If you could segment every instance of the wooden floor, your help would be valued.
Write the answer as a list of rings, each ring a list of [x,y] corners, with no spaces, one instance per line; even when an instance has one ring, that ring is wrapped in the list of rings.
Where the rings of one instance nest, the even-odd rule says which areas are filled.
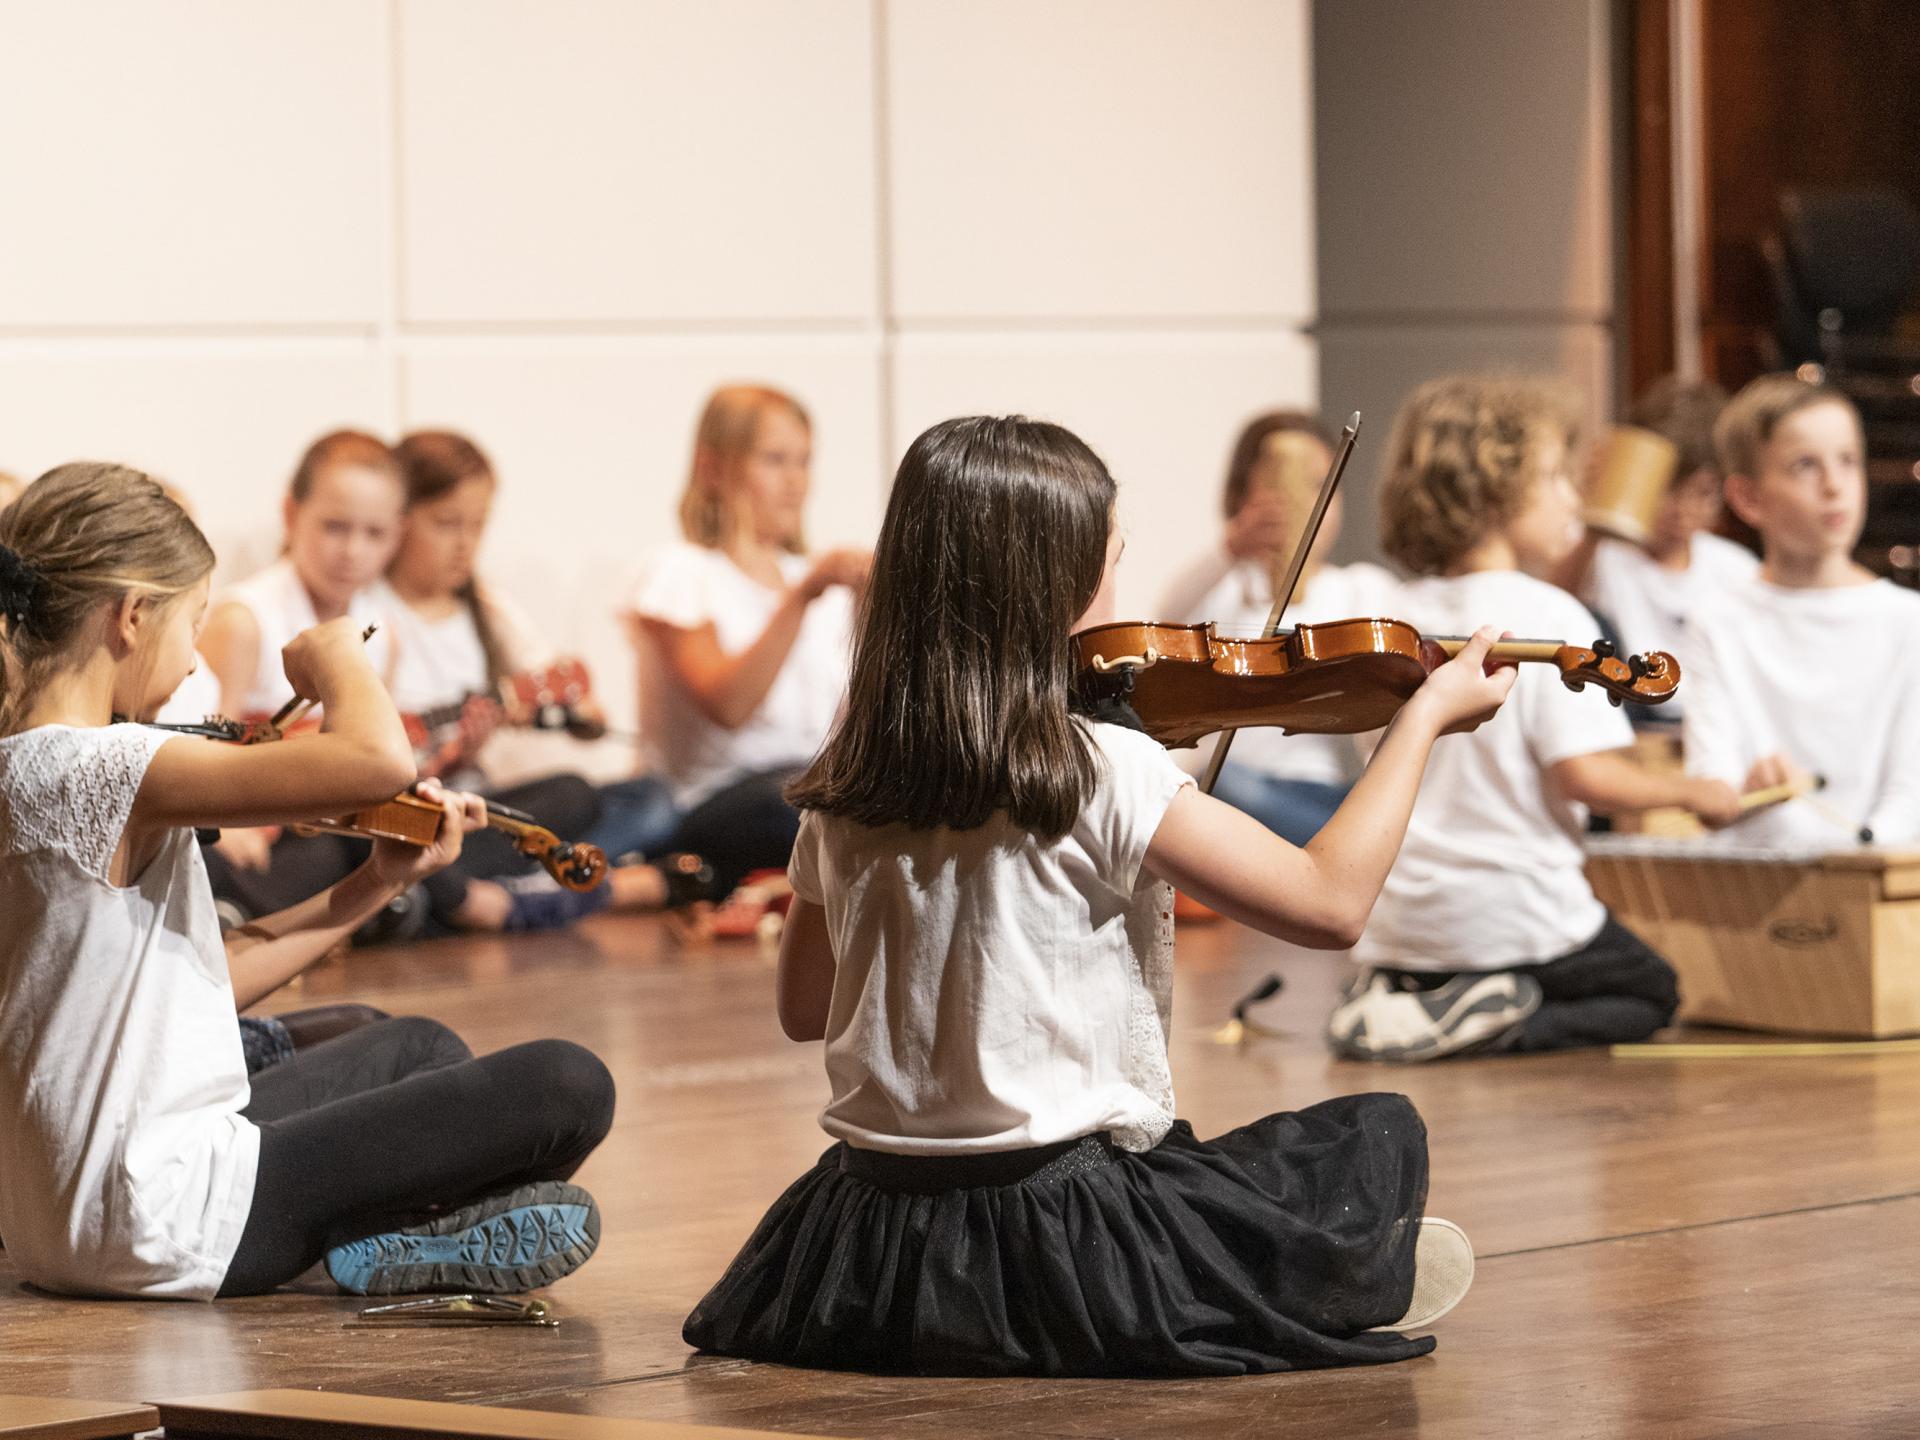
[[[580,1175],[605,1210],[606,1235],[596,1260],[549,1293],[565,1320],[557,1331],[350,1331],[340,1325],[357,1307],[318,1279],[273,1297],[208,1305],[74,1302],[33,1294],[0,1265],[0,1392],[140,1401],[251,1388],[304,1387],[845,1436],[1839,1436],[1920,1435],[1920,1056],[1618,1061],[1599,1054],[1460,1062],[1396,1071],[1331,1061],[1316,1037],[1340,970],[1228,925],[1182,927],[1174,1066],[1183,1112],[1202,1134],[1338,1093],[1396,1087],[1412,1095],[1431,1127],[1431,1211],[1464,1224],[1481,1256],[1473,1294],[1440,1327],[1434,1356],[1377,1369],[1195,1382],[925,1381],[801,1371],[691,1355],[678,1336],[681,1319],[772,1199],[825,1145],[813,1119],[824,1092],[818,1047],[786,1043],[772,1018],[772,962],[750,944],[683,952],[656,922],[603,918],[560,938],[447,942],[353,955],[277,998],[289,1006],[349,996],[451,1022],[479,1051],[546,1034],[580,1040],[608,1060],[621,1089],[614,1133]],[[1264,1012],[1291,1035],[1222,1048],[1210,1036],[1232,1002],[1271,968],[1286,974],[1287,991]]]

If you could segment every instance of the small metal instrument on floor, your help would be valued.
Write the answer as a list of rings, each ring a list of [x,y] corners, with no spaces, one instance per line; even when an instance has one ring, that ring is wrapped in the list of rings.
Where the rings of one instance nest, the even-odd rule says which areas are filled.
[[[458,1294],[437,1296],[371,1307],[358,1313],[344,1323],[347,1328],[393,1328],[477,1326],[489,1327],[504,1326],[558,1327],[560,1321],[547,1301],[492,1295]]]

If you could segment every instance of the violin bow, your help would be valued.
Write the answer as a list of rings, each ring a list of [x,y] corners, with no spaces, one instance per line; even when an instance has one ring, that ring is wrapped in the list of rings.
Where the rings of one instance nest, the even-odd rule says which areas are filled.
[[[1326,513],[1354,446],[1361,423],[1361,413],[1355,410],[1345,426],[1341,441],[1285,574],[1283,586],[1276,590],[1274,604],[1262,631],[1263,639],[1279,634],[1286,609],[1298,585]],[[1211,794],[1223,767],[1236,730],[1226,729],[1221,732],[1201,782],[1202,793]]]

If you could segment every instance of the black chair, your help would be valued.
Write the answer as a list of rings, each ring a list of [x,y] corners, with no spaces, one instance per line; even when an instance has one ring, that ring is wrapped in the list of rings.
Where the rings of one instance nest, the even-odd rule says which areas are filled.
[[[1782,194],[1780,230],[1765,245],[1778,300],[1778,339],[1786,369],[1812,362],[1833,374],[1851,371],[1910,371],[1920,365],[1920,345],[1899,339],[1895,329],[1920,273],[1920,214],[1903,194],[1884,188],[1804,188]]]

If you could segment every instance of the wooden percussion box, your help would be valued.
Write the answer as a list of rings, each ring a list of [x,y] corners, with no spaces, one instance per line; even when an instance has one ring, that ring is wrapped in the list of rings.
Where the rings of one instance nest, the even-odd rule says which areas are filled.
[[[1920,1034],[1920,850],[1856,849],[1821,855],[1738,850],[1642,836],[1595,836],[1589,844],[1588,876],[1596,893],[1621,921],[1669,960],[1680,977],[1680,1020],[1796,1034],[1878,1039]]]

